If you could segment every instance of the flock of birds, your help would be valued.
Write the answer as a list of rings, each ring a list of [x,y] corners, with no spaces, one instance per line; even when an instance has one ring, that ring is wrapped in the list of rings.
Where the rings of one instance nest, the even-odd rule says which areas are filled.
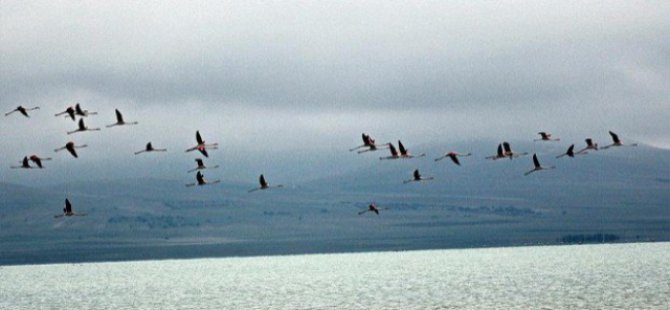
[[[363,144],[349,150],[351,152],[355,151],[359,154],[388,149],[391,155],[379,157],[379,160],[388,160],[409,159],[425,157],[425,153],[413,156],[399,139],[397,149],[391,142],[379,144],[369,135],[364,133],[362,135]],[[609,131],[612,140],[611,144],[601,147],[590,138],[585,139],[586,146],[582,149],[575,152],[575,144],[570,145],[565,153],[555,156],[559,158],[566,156],[571,157],[578,155],[586,155],[591,150],[595,151],[607,149],[613,147],[629,146],[634,147],[638,144],[624,144],[615,132]],[[98,113],[82,109],[81,105],[78,103],[73,106],[68,106],[66,110],[55,114],[55,116],[64,116],[75,122],[79,116],[78,126],[75,130],[67,131],[67,135],[88,131],[100,131],[102,128],[90,128],[84,123],[84,118]],[[218,168],[218,165],[207,167],[202,158],[195,158],[197,166],[187,172],[196,172],[196,182],[186,184],[186,187],[199,186],[221,183],[221,180],[208,181],[201,170]],[[509,142],[498,143],[496,154],[484,158],[494,160],[507,158],[512,159],[528,155],[526,152],[514,152]],[[43,161],[53,160],[49,157],[42,157],[34,154],[24,157],[19,166],[10,166],[14,169],[22,169],[43,168]],[[207,144],[202,138],[199,131],[195,131],[196,145],[185,150],[185,152],[199,151],[205,158],[209,157],[208,150],[218,150],[218,143]],[[433,160],[436,162],[448,158],[456,165],[461,166],[459,158],[472,156],[472,153],[462,153],[451,151]],[[77,145],[72,141],[53,151],[58,152],[66,149],[74,158],[78,158],[77,149],[86,148],[87,144]],[[533,168],[523,175],[528,175],[537,171],[555,169],[555,166],[541,166],[537,154],[532,154]],[[56,218],[74,216],[84,216],[86,213],[74,213],[71,202],[66,198],[63,213],[55,216]],[[413,173],[411,179],[404,180],[403,183],[422,182],[434,180],[433,176],[423,176],[417,168]],[[128,122],[124,120],[122,113],[116,108],[116,122],[105,127],[110,128],[117,126],[138,125],[137,121]],[[270,186],[262,173],[259,178],[259,186],[248,191],[249,193],[260,190],[283,187],[283,185]],[[26,117],[30,117],[28,112],[40,109],[39,107],[25,108],[27,107],[19,106],[13,110],[6,112],[5,117],[17,112]],[[143,150],[136,151],[135,155],[151,152],[167,152],[166,148],[155,148],[149,141]],[[553,142],[561,140],[557,138],[553,138],[551,134],[546,132],[538,132],[540,138],[533,141]],[[369,212],[373,212],[378,215],[380,210],[385,209],[379,207],[374,203],[370,203],[368,208],[360,211],[359,215]],[[29,162],[33,162],[36,166],[31,166]]]

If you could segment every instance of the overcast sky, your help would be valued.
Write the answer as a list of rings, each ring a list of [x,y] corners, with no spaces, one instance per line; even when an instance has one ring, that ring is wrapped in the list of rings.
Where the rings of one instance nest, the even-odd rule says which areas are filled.
[[[147,142],[178,152],[188,168],[193,157],[182,152],[193,144],[195,130],[199,128],[208,141],[221,143],[228,160],[255,158],[265,162],[283,156],[305,161],[312,154],[334,153],[358,145],[360,132],[367,132],[381,140],[403,140],[415,145],[476,140],[528,140],[539,130],[551,131],[565,140],[580,143],[587,135],[606,141],[608,130],[616,131],[623,138],[670,149],[670,1],[586,1],[582,2],[498,1],[381,2],[363,1],[270,2],[120,1],[39,1],[33,2],[0,0],[0,105],[4,113],[19,105],[42,107],[28,120],[17,114],[1,118],[2,173],[12,175],[7,165],[31,153],[60,156],[52,151],[69,140],[91,144],[88,160],[124,161]],[[76,102],[101,113],[86,120],[93,127],[114,123],[114,108],[122,109],[128,120],[140,120],[140,126],[67,136],[64,132],[75,129],[75,123],[52,115]]]

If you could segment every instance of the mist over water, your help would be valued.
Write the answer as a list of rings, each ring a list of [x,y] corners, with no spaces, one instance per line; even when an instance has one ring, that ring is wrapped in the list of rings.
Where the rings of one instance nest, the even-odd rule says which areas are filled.
[[[0,267],[0,308],[41,308],[74,309],[106,308],[123,309],[139,308],[150,309],[184,308],[211,309],[260,309],[275,308],[298,309],[317,308],[362,309],[497,308],[590,308],[594,309],[619,308],[667,309],[670,305],[667,294],[670,290],[670,269],[666,267],[670,258],[670,243],[640,243],[634,244],[528,247],[345,254],[331,254],[104,263],[10,266]]]

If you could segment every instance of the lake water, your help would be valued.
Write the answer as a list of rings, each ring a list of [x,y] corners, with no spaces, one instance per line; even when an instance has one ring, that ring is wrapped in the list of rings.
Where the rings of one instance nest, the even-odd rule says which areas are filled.
[[[383,309],[502,308],[540,309],[625,308],[670,309],[670,243],[641,243],[635,244],[587,245],[362,253],[150,261],[14,266],[0,266],[0,309],[36,308],[67,309],[170,309],[174,308],[189,309],[261,309],[274,308]]]

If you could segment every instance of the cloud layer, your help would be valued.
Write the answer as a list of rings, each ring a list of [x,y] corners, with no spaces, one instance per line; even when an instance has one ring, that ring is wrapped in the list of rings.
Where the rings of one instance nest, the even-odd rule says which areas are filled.
[[[451,140],[525,138],[542,129],[577,139],[614,129],[632,139],[670,147],[670,102],[670,3],[664,2],[481,2],[299,2],[287,3],[217,2],[41,2],[3,1],[0,6],[0,107],[8,111],[19,105],[40,105],[45,116],[38,125],[7,116],[0,124],[3,135],[27,138],[30,142],[4,139],[0,143],[11,159],[27,149],[51,149],[67,138],[59,134],[71,124],[50,115],[77,101],[107,114],[113,123],[113,109],[121,107],[148,125],[114,142],[143,145],[153,132],[162,133],[166,144],[187,144],[196,129],[211,128],[232,147],[245,151],[318,152],[349,147],[364,130],[379,136],[409,137],[420,143]]]

